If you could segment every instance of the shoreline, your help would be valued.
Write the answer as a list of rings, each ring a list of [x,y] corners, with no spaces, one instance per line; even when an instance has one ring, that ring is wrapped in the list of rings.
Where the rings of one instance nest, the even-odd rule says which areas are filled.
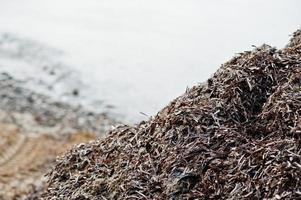
[[[22,86],[22,82],[15,79],[7,73],[0,73],[0,135],[1,139],[0,144],[0,189],[0,200],[13,199],[22,199],[24,195],[43,188],[46,180],[44,176],[52,167],[57,157],[74,145],[89,141],[101,137],[118,122],[111,118],[105,113],[94,113],[79,106],[75,107],[64,102],[55,101],[50,97],[40,94]]]
[[[100,136],[105,132],[109,130],[111,126],[118,122],[107,115],[107,113],[98,113],[86,110],[80,106],[73,106],[64,102],[55,101],[50,97],[40,94],[22,86],[22,83],[19,82],[6,73],[1,73],[2,79],[0,79],[0,94],[1,98],[0,103],[0,122],[4,122],[16,124],[23,131],[41,133],[46,130],[48,133],[60,131],[62,133],[69,133],[73,131],[83,131],[94,132]]]

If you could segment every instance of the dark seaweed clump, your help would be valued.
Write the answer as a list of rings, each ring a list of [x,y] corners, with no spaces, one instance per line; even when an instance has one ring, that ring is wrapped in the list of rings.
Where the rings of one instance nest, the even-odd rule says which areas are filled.
[[[191,88],[184,94],[173,101],[153,118],[134,127],[121,126],[110,132],[107,137],[87,144],[82,144],[72,149],[59,159],[55,167],[48,175],[48,185],[41,198],[49,200],[54,199],[90,200],[107,199],[263,199],[301,199],[301,116],[301,30],[295,32],[289,44],[283,50],[278,50],[267,45],[262,46],[240,54],[221,66],[219,70],[204,84]]]

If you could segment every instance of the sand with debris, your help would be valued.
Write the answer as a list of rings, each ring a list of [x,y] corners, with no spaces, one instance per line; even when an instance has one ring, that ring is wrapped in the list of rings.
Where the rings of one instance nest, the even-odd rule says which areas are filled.
[[[115,122],[103,113],[95,113],[87,111],[80,107],[76,107],[60,102],[54,101],[49,97],[32,91],[24,86],[16,79],[5,72],[0,75],[0,97],[1,95],[0,105],[0,200],[11,200],[24,199],[27,194],[42,190],[45,184],[45,174],[52,168],[56,158],[76,144],[87,142],[103,135],[105,131]]]
[[[290,42],[284,49],[278,50],[267,45],[242,53],[226,63],[205,83],[190,89],[184,94],[173,101],[153,118],[136,126],[121,126],[110,132],[106,138],[80,145],[69,151],[57,161],[55,168],[48,175],[48,184],[42,195],[38,195],[37,199],[71,199],[75,200],[108,199],[297,199],[301,198],[301,136],[301,30],[295,32]]]

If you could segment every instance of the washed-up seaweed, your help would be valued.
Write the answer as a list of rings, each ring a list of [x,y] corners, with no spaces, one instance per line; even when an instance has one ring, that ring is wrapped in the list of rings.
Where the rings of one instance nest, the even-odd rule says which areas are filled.
[[[56,166],[48,175],[48,185],[40,198],[45,199],[69,199],[76,200],[95,199],[253,199],[297,199],[301,198],[301,87],[301,30],[295,32],[289,44],[283,50],[278,50],[267,45],[263,45],[252,50],[240,54],[221,66],[219,70],[205,83],[191,88],[184,94],[173,101],[153,118],[136,126],[121,126],[111,131],[106,138],[77,146],[58,159]]]

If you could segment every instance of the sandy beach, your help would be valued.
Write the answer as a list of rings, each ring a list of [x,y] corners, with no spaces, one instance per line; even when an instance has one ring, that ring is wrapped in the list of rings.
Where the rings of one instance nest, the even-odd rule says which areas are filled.
[[[50,170],[57,157],[67,150],[74,146],[103,136],[105,132],[112,128],[117,122],[110,118],[104,113],[94,113],[90,111],[86,111],[79,106],[75,107],[62,102],[53,101],[50,97],[34,92],[27,88],[23,87],[24,83],[15,79],[10,75],[2,72],[0,82],[0,148],[0,199],[6,200],[15,199],[22,199],[24,195],[31,191],[41,189],[45,183],[45,179],[44,175]]]

